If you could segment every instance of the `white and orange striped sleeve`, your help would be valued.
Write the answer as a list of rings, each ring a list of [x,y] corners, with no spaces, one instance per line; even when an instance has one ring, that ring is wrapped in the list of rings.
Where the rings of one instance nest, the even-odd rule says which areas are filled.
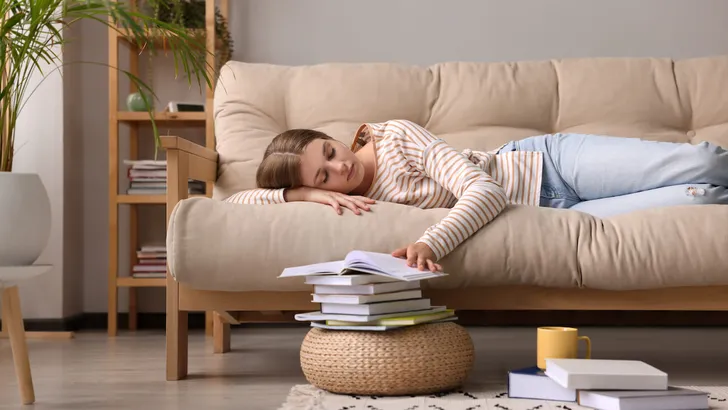
[[[438,223],[429,227],[418,241],[427,244],[434,252],[438,260],[450,253],[459,245],[497,216],[506,207],[508,199],[505,190],[488,174],[443,140],[433,135],[423,127],[408,121],[394,121],[392,126],[406,130],[407,143],[416,145],[410,149],[405,150],[406,155],[411,155],[422,172],[451,192],[458,200],[446,216]]]
[[[258,204],[256,205],[285,203],[284,190],[286,189],[252,189],[239,192],[230,196],[223,201],[224,202],[240,204]]]

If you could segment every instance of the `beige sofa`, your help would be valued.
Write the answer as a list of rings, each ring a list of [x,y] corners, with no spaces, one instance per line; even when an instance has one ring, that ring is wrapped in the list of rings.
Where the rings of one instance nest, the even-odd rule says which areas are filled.
[[[296,67],[231,62],[224,68],[214,98],[217,153],[174,137],[164,137],[169,169],[167,314],[168,318],[168,379],[177,380],[187,374],[187,311],[215,311],[215,351],[229,350],[229,324],[236,319],[228,312],[314,310],[308,286],[302,280],[276,278],[284,267],[342,258],[351,248],[388,252],[419,237],[424,230],[446,214],[446,209],[425,210],[380,202],[370,214],[337,216],[329,207],[317,204],[239,205],[220,201],[237,191],[254,188],[254,173],[266,146],[276,134],[289,128],[309,127],[326,132],[348,145],[359,124],[397,118],[413,120],[458,148],[490,150],[512,139],[554,132],[577,132],[695,143],[706,140],[728,147],[728,56],[676,61],[665,59],[581,59],[503,63],[452,62],[425,67],[394,64],[330,64]],[[458,309],[522,309],[728,310],[728,206],[703,205],[655,208],[603,219],[575,211],[512,206],[441,261],[449,276],[426,283],[433,301]],[[214,198],[185,198],[187,177],[215,182]]]

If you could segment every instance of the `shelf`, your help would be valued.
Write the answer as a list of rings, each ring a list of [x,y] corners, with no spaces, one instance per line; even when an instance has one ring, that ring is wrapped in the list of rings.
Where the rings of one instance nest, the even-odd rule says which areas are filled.
[[[206,121],[207,113],[203,112],[156,112],[154,115],[154,121],[189,121],[202,122]],[[149,112],[124,111],[120,111],[116,114],[119,121],[130,122],[149,122],[150,120]]]
[[[166,195],[138,195],[117,195],[117,203],[122,204],[166,204]],[[189,198],[198,197],[207,197],[206,195],[198,194],[190,195],[189,194]]]
[[[116,282],[117,286],[124,287],[162,287],[166,286],[166,278],[145,278],[123,277],[118,277]]]
[[[153,38],[153,44],[155,48],[161,48],[163,51],[170,41],[170,36],[165,36],[159,32],[162,30],[157,30],[157,33],[152,32],[152,30],[147,30],[147,37]],[[142,48],[145,46],[139,47],[134,41],[134,37],[130,34],[130,30],[126,29],[120,29],[117,32],[117,38],[123,41],[133,47]],[[197,40],[203,42],[203,48],[206,44],[205,43],[206,29],[187,29],[187,34],[191,37],[199,39]],[[221,39],[217,38],[215,40],[215,45],[216,51],[223,47]]]

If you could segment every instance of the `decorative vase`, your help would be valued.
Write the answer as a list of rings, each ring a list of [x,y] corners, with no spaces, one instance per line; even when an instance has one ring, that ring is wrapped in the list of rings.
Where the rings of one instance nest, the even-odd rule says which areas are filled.
[[[140,92],[135,92],[128,95],[126,102],[127,107],[129,111],[133,111],[137,112],[144,111],[148,111],[149,107],[152,106],[152,96],[146,93],[144,95],[147,99],[148,103],[145,103]]]
[[[49,238],[51,226],[51,210],[50,201],[45,187],[37,174],[28,173],[0,172],[0,266],[28,266],[34,264],[46,246]]]

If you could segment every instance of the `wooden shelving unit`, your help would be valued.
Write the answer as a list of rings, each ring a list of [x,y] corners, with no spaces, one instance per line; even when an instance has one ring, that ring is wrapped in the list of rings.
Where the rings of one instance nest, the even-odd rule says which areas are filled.
[[[119,73],[115,67],[120,67],[120,52],[128,52],[129,71],[138,77],[140,70],[139,63],[140,55],[144,55],[144,50],[128,38],[124,33],[109,27],[108,32],[108,63],[110,67],[108,73],[109,99],[109,175],[109,200],[108,311],[108,336],[116,336],[118,331],[118,293],[120,288],[126,288],[129,293],[129,330],[137,329],[137,289],[145,287],[165,288],[167,278],[133,278],[131,272],[120,272],[119,265],[120,257],[130,257],[130,268],[138,262],[136,252],[139,246],[138,239],[138,206],[143,205],[165,206],[166,200],[165,195],[128,195],[120,192],[119,176],[122,171],[120,167],[124,159],[139,159],[140,127],[151,123],[149,113],[128,111],[119,101],[120,95]],[[199,130],[205,134],[205,146],[214,150],[213,97],[213,89],[205,85],[205,112],[185,112],[181,113],[155,112],[154,119],[158,126],[171,125]],[[205,29],[200,31],[204,32],[207,55],[207,66],[215,67],[215,52],[217,43],[215,36],[215,9],[217,5],[224,18],[228,18],[228,0],[205,0]],[[119,255],[119,209],[123,206],[129,206],[129,255]],[[120,158],[120,144],[126,144],[129,154],[126,158]],[[120,138],[120,126],[128,127],[128,138]],[[211,196],[212,186],[207,183],[205,196]],[[131,7],[136,8],[137,0],[129,0]],[[132,84],[129,93],[137,91]]]

